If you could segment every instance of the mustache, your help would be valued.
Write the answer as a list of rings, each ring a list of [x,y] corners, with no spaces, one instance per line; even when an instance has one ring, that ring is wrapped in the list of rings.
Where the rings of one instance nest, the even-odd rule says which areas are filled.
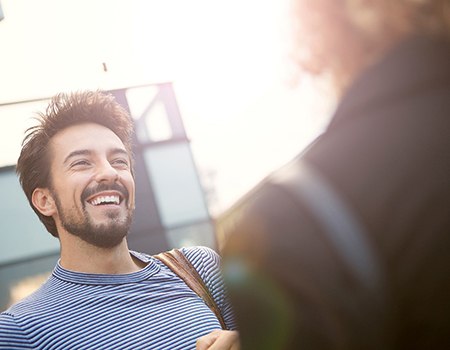
[[[100,192],[107,191],[115,191],[119,192],[123,196],[126,201],[128,201],[129,197],[129,193],[127,189],[123,186],[117,183],[107,184],[109,183],[101,183],[95,187],[87,188],[83,191],[81,195],[81,199],[82,203],[85,203],[86,199],[93,195],[94,195]]]

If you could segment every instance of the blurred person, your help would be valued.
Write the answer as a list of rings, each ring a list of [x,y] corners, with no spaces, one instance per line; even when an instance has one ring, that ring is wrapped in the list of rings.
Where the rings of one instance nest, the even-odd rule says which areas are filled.
[[[243,349],[450,349],[450,136],[450,1],[444,0],[293,0],[296,39],[295,56],[301,68],[331,80],[339,97],[339,103],[328,127],[311,145],[288,164],[269,176],[237,204],[227,217],[227,241],[224,252],[225,277],[235,313]]]
[[[128,250],[126,237],[130,229],[135,203],[135,189],[131,140],[133,127],[130,116],[111,96],[103,93],[86,91],[69,94],[59,94],[53,98],[45,113],[40,113],[39,124],[27,130],[17,165],[19,180],[32,207],[48,231],[60,241],[61,251],[60,258],[50,278],[34,293],[0,314],[0,349],[195,349],[197,341],[203,350],[213,344],[219,344],[218,349],[238,348],[237,332],[221,330],[219,321],[209,307],[184,282],[159,260],[149,255]],[[218,254],[206,247],[181,248],[182,253],[199,273],[219,308],[229,329],[233,329],[233,318],[220,275]]]

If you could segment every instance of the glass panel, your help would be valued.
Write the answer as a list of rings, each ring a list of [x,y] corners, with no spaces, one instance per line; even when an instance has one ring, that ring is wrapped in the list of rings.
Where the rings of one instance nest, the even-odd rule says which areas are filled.
[[[171,139],[173,134],[165,106],[161,101],[156,101],[153,105],[143,118],[145,118],[145,125],[149,141],[155,142],[167,140]]]
[[[150,85],[148,86],[132,88],[127,89],[125,93],[130,111],[131,116],[136,120],[139,120],[150,105],[157,95],[159,91],[159,87]]]
[[[40,258],[4,266],[0,266],[0,310],[4,310],[9,306],[30,294],[42,284],[50,274],[54,267],[60,255],[56,254]]]
[[[161,218],[164,227],[168,228],[175,227],[194,222],[209,220],[209,215],[204,198],[204,194],[199,181],[189,146],[187,143],[172,143],[149,148],[144,151],[145,162],[152,184]]]
[[[5,171],[0,172],[0,192],[5,200],[0,202],[0,211],[2,215],[0,222],[0,264],[17,260],[26,259],[31,256],[37,256],[59,251],[59,241],[48,233],[45,228],[29,205],[27,200],[21,188],[13,168],[9,171]]]
[[[131,115],[136,121],[136,135],[141,143],[164,141],[173,138],[173,133],[166,107],[163,100],[160,99],[159,88],[158,86],[146,86],[144,87],[131,88],[126,90],[127,103],[128,103]]]

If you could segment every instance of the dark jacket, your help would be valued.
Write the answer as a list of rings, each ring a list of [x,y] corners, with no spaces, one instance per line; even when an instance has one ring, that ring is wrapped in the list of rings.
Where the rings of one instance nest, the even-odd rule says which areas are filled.
[[[415,349],[450,348],[450,43],[417,36],[406,40],[360,76],[341,101],[326,132],[292,162],[272,175],[246,199],[245,211],[240,213],[225,250],[226,271],[245,349],[256,348],[289,349]],[[278,179],[286,172],[301,172],[304,164],[313,168],[342,200],[361,226],[361,236],[374,258],[372,262],[379,274],[372,290],[355,276],[345,254],[336,247],[321,219],[311,208],[310,201]]]

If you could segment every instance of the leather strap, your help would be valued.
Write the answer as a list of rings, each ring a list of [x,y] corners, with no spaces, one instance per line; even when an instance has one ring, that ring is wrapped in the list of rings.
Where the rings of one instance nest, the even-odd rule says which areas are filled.
[[[165,264],[169,268],[179,277],[185,282],[187,286],[191,288],[205,303],[213,312],[219,321],[223,330],[228,330],[222,315],[209,290],[198,272],[189,260],[184,255],[179,249],[172,249],[174,250],[163,252],[154,256],[156,258]]]

